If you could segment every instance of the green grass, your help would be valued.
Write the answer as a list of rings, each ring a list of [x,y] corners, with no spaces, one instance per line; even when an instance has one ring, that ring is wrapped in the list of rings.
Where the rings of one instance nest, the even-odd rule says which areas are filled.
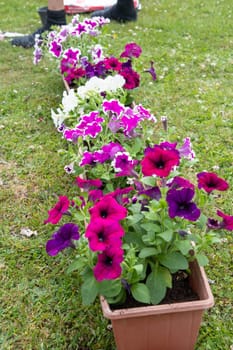
[[[72,257],[66,253],[55,258],[47,257],[44,246],[53,231],[42,223],[57,195],[75,193],[70,177],[63,172],[64,163],[59,150],[66,147],[66,143],[57,134],[50,117],[50,109],[57,107],[61,100],[63,85],[59,75],[47,69],[50,63],[45,61],[37,67],[32,64],[32,50],[13,47],[5,40],[0,45],[0,192],[0,320],[0,350],[55,350],[114,350],[113,335],[108,328],[108,322],[103,318],[98,301],[94,306],[84,308],[81,304],[79,278],[76,274],[69,276],[64,273]],[[142,8],[137,22],[123,25],[111,22],[112,39],[109,44],[113,52],[119,54],[126,42],[135,41],[143,48],[142,62],[146,69],[154,59],[158,80],[153,84],[146,73],[142,73],[141,87],[135,93],[135,99],[151,109],[159,119],[161,115],[168,115],[171,138],[175,140],[190,136],[199,161],[197,168],[211,170],[217,165],[219,172],[233,186],[233,116],[232,87],[233,65],[233,18],[232,0],[206,1],[195,0],[181,1],[176,0],[150,1],[141,0]],[[205,314],[196,349],[201,350],[229,350],[233,342],[232,302],[233,296],[232,254],[233,248],[232,233],[228,233],[226,241],[209,253],[210,263],[206,270],[210,279],[214,282],[211,286],[215,299],[215,306]],[[39,27],[39,19],[36,12],[37,7],[46,5],[41,1],[1,0],[1,30],[28,32]],[[223,210],[233,215],[232,188],[225,202],[220,204]],[[24,226],[36,231],[39,235],[28,238],[21,236],[20,231]]]

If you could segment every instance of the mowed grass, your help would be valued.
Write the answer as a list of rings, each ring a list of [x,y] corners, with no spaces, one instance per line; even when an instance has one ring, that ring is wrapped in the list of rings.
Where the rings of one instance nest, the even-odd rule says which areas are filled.
[[[63,85],[59,74],[53,70],[51,62],[44,60],[38,67],[32,64],[32,49],[13,48],[8,41],[0,41],[0,48],[0,255],[0,350],[40,350],[44,349],[59,350],[115,350],[112,332],[102,315],[98,301],[92,307],[83,307],[81,303],[79,274],[66,275],[66,270],[73,256],[68,251],[54,258],[48,257],[45,251],[45,243],[52,233],[52,228],[43,224],[47,211],[54,203],[58,195],[75,195],[74,179],[63,172],[65,158],[62,151],[68,146],[57,133],[50,118],[50,110],[59,106],[63,91]],[[233,66],[233,10],[231,0],[210,1],[206,2],[198,0],[179,1],[175,0],[149,1],[142,0],[142,9],[139,13],[137,22],[121,25],[112,22],[109,26],[110,39],[107,45],[117,56],[127,42],[134,41],[141,45],[143,52],[140,60],[141,86],[134,94],[135,100],[153,111],[159,120],[162,115],[168,116],[170,139],[176,141],[190,135],[198,160],[197,170],[213,170],[218,168],[218,173],[230,183],[231,189],[218,201],[223,211],[233,215],[232,202],[233,182],[233,109],[232,88]],[[224,241],[209,252],[210,264],[206,268],[215,300],[215,307],[205,313],[197,344],[196,350],[229,350],[233,344],[232,300],[233,296],[232,254],[233,248],[232,232],[228,232]],[[36,11],[37,7],[46,5],[41,1],[2,0],[0,5],[0,30],[26,33],[35,30],[40,24]],[[151,81],[148,73],[142,73],[148,67],[153,59],[158,78],[156,82]],[[38,233],[29,238],[22,235],[22,228],[27,228]]]

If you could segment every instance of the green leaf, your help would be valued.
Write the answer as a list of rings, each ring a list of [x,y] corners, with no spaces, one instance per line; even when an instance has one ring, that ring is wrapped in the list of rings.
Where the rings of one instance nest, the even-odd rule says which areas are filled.
[[[140,226],[148,232],[152,232],[156,233],[157,232],[161,232],[161,226],[153,223],[145,223],[147,224],[143,224]]]
[[[141,214],[133,214],[135,215],[130,215],[126,218],[131,222],[129,223],[133,225],[139,222],[143,217],[143,215]]]
[[[203,254],[198,253],[198,254],[195,255],[196,258],[200,266],[204,266],[208,264],[209,262],[208,258]]]
[[[144,258],[155,255],[157,254],[157,250],[155,248],[151,247],[152,248],[148,247],[149,248],[145,247],[147,248],[143,248],[140,253],[139,256],[139,257],[143,259]]]
[[[192,247],[191,242],[188,240],[182,240],[184,239],[180,240],[176,242],[175,243],[176,248],[184,255],[187,255]]]
[[[82,301],[84,305],[89,305],[94,302],[99,292],[99,284],[94,277],[93,273],[90,269],[87,273],[83,274],[83,281],[84,281],[81,287],[81,291]]]
[[[143,177],[142,179],[142,183],[146,184],[146,185],[154,187],[155,185],[156,187],[156,178],[154,177],[149,176],[147,177]]]
[[[159,266],[153,270],[148,277],[146,283],[150,293],[151,301],[153,304],[157,304],[165,297],[166,293],[167,287],[171,287],[171,276],[169,272],[166,268]]]
[[[179,270],[186,269],[188,268],[188,262],[187,260],[181,253],[177,252],[171,252],[166,255],[160,256],[159,259],[160,263],[164,266],[168,268],[170,271],[175,272]]]
[[[77,258],[79,259],[73,261],[68,268],[66,272],[68,274],[69,274],[74,271],[77,270],[83,270],[84,266],[86,266],[86,264],[81,258]]]
[[[167,230],[163,232],[158,234],[159,238],[160,237],[167,242],[170,242],[172,239],[173,235],[173,231],[171,230]]]
[[[110,297],[114,297],[118,295],[120,293],[122,286],[120,279],[116,279],[118,280],[105,280],[101,282],[99,282],[99,294],[100,294],[106,297],[106,298]]]
[[[148,288],[145,284],[141,283],[137,283],[133,285],[132,284],[131,291],[133,296],[135,300],[139,301],[140,302],[146,303],[150,303],[150,294]]]

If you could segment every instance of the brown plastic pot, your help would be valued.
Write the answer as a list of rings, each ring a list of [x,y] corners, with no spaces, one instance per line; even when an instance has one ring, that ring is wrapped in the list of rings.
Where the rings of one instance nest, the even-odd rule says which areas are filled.
[[[204,269],[195,262],[191,264],[191,271],[190,284],[193,289],[198,295],[201,300],[176,303],[170,304],[158,305],[125,309],[120,309],[112,311],[104,297],[100,298],[103,313],[106,318],[110,319],[112,324],[117,350],[193,350],[198,336],[199,329],[201,324],[203,312],[214,305],[214,301]]]

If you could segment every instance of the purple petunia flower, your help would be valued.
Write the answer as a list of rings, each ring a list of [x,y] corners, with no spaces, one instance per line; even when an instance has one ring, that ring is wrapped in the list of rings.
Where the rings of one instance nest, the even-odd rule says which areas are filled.
[[[117,176],[134,176],[135,174],[134,168],[138,163],[138,161],[137,160],[133,160],[127,152],[118,152],[115,156],[114,160],[112,161],[112,165],[117,173]]]
[[[184,139],[184,143],[183,144],[178,150],[180,154],[181,157],[184,157],[191,160],[195,158],[195,152],[192,150],[190,138],[188,137]]]
[[[67,49],[66,49],[63,54],[63,57],[69,59],[77,61],[79,59],[81,52],[80,50],[76,48],[71,47]]]
[[[95,220],[91,221],[86,230],[85,235],[88,239],[89,243],[89,245],[92,251],[103,251],[109,247],[121,247],[122,243],[121,238],[124,234],[124,231],[122,227],[117,221],[108,220],[104,220],[100,219],[102,220]]]
[[[48,213],[49,214],[48,219],[45,220],[44,223],[45,224],[49,222],[53,224],[57,224],[60,220],[61,218],[67,211],[69,209],[70,203],[69,199],[65,196],[59,196],[59,200],[52,209],[49,210]]]
[[[124,58],[122,57],[130,58],[134,57],[137,58],[141,56],[142,50],[140,46],[133,42],[131,43],[126,44],[124,50],[120,56],[120,57]]]
[[[222,191],[224,191],[228,189],[229,187],[228,183],[223,179],[217,176],[217,174],[209,172],[202,172],[197,174],[198,182],[198,187],[199,189],[203,188],[207,193],[209,193],[215,190]]]
[[[157,78],[156,73],[154,67],[154,63],[155,62],[151,61],[150,64],[151,65],[149,69],[144,70],[144,72],[147,72],[151,74],[152,80],[156,80]]]
[[[134,89],[139,86],[140,82],[140,76],[137,72],[132,69],[125,69],[120,72],[120,75],[125,79],[125,83],[123,87],[124,88],[127,90],[131,90]]]
[[[183,188],[181,189],[171,189],[168,191],[166,199],[168,204],[169,210],[169,215],[172,219],[173,218],[177,216],[191,221],[195,221],[199,218],[201,213],[200,210],[192,200],[194,196],[194,190],[190,188]]]
[[[113,160],[116,154],[116,153],[120,152],[124,152],[125,150],[120,143],[118,143],[110,142],[110,143],[105,145],[101,148],[103,152],[109,155],[109,159],[111,159]]]
[[[188,180],[182,177],[177,176],[173,178],[172,181],[171,181],[167,183],[168,187],[177,189],[182,188],[190,188],[194,190],[194,185]]]
[[[52,239],[48,240],[46,245],[46,249],[47,253],[51,256],[55,256],[56,255],[62,250],[68,247],[74,247],[73,240],[78,240],[80,237],[79,233],[79,229],[77,225],[73,223],[67,223],[60,227],[58,231],[53,234]]]
[[[107,249],[102,253],[98,255],[98,260],[96,265],[94,268],[94,275],[97,281],[110,280],[120,277],[122,271],[121,264],[122,260],[123,262],[123,249],[119,248],[112,247]]]

